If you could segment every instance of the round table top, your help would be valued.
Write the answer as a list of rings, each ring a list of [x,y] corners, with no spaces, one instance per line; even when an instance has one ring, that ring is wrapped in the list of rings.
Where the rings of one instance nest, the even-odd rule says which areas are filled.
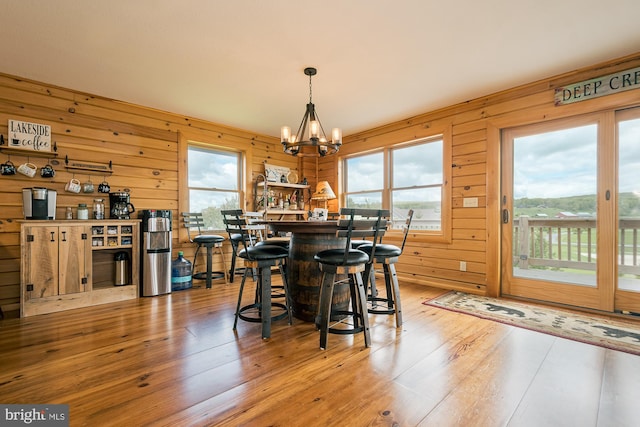
[[[290,232],[294,234],[298,233],[323,234],[329,233],[333,234],[337,231],[337,220],[317,221],[293,220],[273,220],[261,222],[267,225],[275,232]]]

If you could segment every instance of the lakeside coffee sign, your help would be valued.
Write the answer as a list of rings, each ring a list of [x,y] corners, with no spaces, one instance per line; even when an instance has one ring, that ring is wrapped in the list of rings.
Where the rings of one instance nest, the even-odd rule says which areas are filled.
[[[9,136],[8,147],[11,148],[32,151],[51,152],[51,127],[48,125],[26,122],[15,120],[8,120],[8,132]]]
[[[588,80],[555,89],[555,106],[564,105],[625,91],[640,88],[640,67]]]

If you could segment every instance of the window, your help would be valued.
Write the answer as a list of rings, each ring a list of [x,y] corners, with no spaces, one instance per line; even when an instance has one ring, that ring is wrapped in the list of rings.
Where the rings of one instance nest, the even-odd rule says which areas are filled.
[[[384,148],[377,152],[345,158],[343,163],[344,177],[344,206],[350,207],[387,208],[391,210],[393,228],[400,229],[405,222],[408,211],[412,208],[415,212],[411,229],[424,230],[428,234],[442,236],[448,231],[444,229],[442,214],[446,209],[443,205],[449,196],[445,188],[446,177],[444,135],[432,137]]]
[[[382,198],[384,187],[383,152],[348,158],[345,161],[345,173],[346,181],[345,190],[345,206],[355,208],[382,208]]]
[[[188,149],[188,172],[189,212],[202,212],[206,229],[219,230],[225,229],[220,211],[224,209],[235,209],[239,208],[241,181],[241,157],[239,153],[190,145]]]
[[[409,209],[414,209],[414,220],[411,228],[442,231],[442,220],[443,172],[443,138],[438,138],[427,141],[421,141],[417,144],[390,150],[392,169],[390,205],[393,212],[394,227],[401,227]]]

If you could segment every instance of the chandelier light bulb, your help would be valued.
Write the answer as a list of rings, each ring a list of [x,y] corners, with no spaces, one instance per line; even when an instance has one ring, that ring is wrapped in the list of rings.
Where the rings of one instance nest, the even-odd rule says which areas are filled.
[[[289,142],[291,137],[291,128],[288,126],[282,126],[281,129],[281,141],[285,142]]]

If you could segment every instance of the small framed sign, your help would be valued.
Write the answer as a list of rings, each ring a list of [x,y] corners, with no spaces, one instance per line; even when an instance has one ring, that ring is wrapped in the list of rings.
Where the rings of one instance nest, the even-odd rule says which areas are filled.
[[[8,120],[8,148],[19,149],[27,151],[51,152],[51,127],[47,125],[14,120]]]
[[[290,168],[281,166],[272,165],[265,163],[265,174],[267,181],[274,182],[286,182],[286,178],[290,171]],[[282,180],[283,176],[285,179],[284,181]]]

